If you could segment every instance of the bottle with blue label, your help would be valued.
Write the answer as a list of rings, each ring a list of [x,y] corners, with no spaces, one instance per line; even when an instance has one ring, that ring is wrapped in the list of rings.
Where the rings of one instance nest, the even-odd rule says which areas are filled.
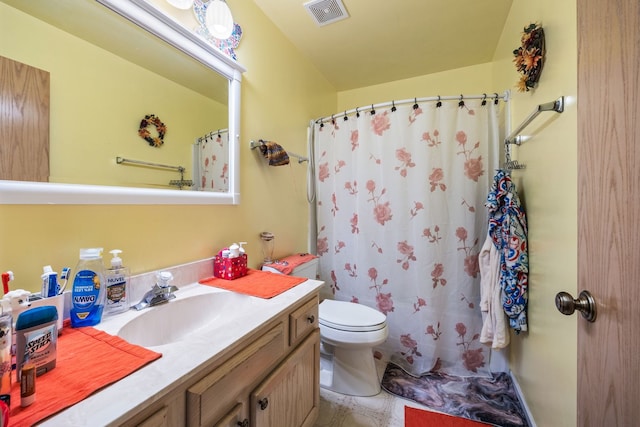
[[[105,303],[106,295],[106,289],[104,275],[104,268],[102,260],[102,248],[80,249],[80,259],[76,268],[73,282],[72,295],[72,306],[70,311],[71,325],[73,327],[92,326],[98,324],[101,320]]]

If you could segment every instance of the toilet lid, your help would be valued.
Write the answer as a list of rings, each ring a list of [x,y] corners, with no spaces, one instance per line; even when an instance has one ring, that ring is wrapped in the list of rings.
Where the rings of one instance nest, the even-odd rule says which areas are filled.
[[[382,313],[370,307],[360,304],[342,301],[328,300],[324,300],[319,306],[319,323],[325,326],[340,330],[360,332],[379,330],[386,326],[386,316]]]

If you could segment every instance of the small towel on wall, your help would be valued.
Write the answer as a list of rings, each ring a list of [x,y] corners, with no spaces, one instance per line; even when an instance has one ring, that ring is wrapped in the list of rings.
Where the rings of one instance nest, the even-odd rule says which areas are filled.
[[[265,141],[261,140],[260,149],[264,157],[268,159],[270,166],[278,166],[285,165],[289,164],[289,157],[287,153],[284,148],[275,142],[271,141]]]

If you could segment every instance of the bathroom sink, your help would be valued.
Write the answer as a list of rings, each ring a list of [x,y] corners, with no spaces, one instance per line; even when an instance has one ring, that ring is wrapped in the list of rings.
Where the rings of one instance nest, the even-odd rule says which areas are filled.
[[[161,305],[144,309],[120,328],[117,335],[130,343],[146,347],[153,347],[169,344],[186,339],[191,335],[204,328],[220,328],[251,312],[251,307],[257,304],[256,299],[248,296],[229,292],[221,292],[203,293],[180,298],[180,292],[177,292],[177,298]]]

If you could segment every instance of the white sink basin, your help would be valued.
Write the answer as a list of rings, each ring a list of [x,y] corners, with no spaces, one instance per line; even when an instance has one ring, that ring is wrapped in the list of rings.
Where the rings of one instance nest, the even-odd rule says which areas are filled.
[[[119,329],[116,334],[130,343],[146,347],[152,347],[164,345],[187,339],[190,335],[205,327],[212,330],[230,324],[251,313],[253,306],[259,305],[259,301],[255,298],[230,292],[213,292],[182,296],[179,289],[176,293],[177,298],[158,306],[146,308],[138,312]]]

